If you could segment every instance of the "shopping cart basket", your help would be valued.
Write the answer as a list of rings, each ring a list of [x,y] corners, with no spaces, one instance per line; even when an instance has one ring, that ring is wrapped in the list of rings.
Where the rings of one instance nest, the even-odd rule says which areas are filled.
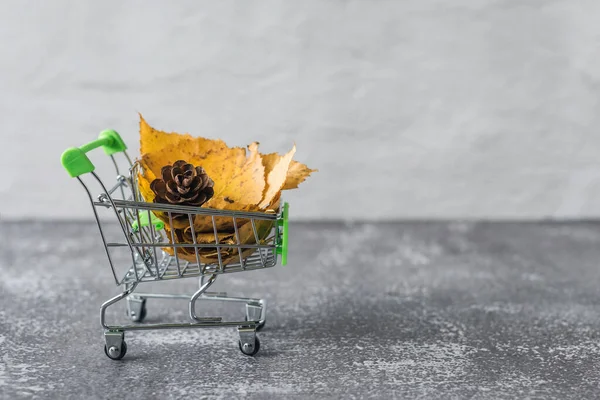
[[[122,288],[122,293],[104,302],[100,310],[100,321],[104,332],[105,354],[114,361],[125,357],[127,347],[124,336],[127,331],[163,329],[221,327],[237,327],[239,334],[239,347],[243,354],[255,355],[261,346],[255,332],[264,326],[266,321],[266,303],[264,299],[230,297],[223,293],[206,292],[218,276],[222,274],[268,268],[276,265],[279,257],[283,266],[287,261],[288,203],[269,213],[232,211],[144,202],[138,190],[137,180],[139,165],[132,162],[126,151],[127,147],[117,132],[107,129],[101,133],[98,139],[78,148],[69,148],[62,155],[61,162],[71,177],[77,178],[87,192],[98,227],[115,283]],[[182,323],[142,323],[146,315],[146,302],[147,298],[166,299],[187,299],[190,322]],[[237,302],[245,304],[245,320],[224,321],[222,317],[201,317],[196,314],[196,304],[199,300]],[[192,277],[199,278],[199,288],[191,295],[134,292],[139,284],[146,282],[159,282]],[[96,172],[86,153],[100,147],[111,157],[117,173],[116,183],[111,188],[107,188]],[[125,298],[127,305],[127,314],[134,324],[110,325],[106,322],[106,309]],[[197,243],[193,221],[197,217],[212,221],[212,231],[215,241],[208,243]],[[174,236],[173,219],[187,218],[194,243],[179,243]],[[108,240],[105,219],[100,217],[101,210],[117,219],[120,228],[117,240]],[[229,220],[234,232],[227,243],[220,243],[219,221]],[[125,249],[129,261],[119,269],[113,254],[114,249]],[[128,165],[127,175],[122,175],[115,157],[116,153],[122,153]],[[95,198],[82,177],[90,175],[89,180],[98,185],[100,194]],[[242,228],[253,233],[253,240],[240,240],[240,232]],[[189,261],[189,254],[195,255],[195,261]],[[188,254],[187,260],[180,256]]]

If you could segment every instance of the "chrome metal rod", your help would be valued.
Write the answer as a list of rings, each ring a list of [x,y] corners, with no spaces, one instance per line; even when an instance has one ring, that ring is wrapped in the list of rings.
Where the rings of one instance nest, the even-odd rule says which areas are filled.
[[[195,305],[196,299],[202,295],[216,280],[218,275],[214,274],[191,296],[189,304],[189,315],[192,320],[201,321],[202,319],[197,316],[195,310]]]
[[[119,281],[116,275],[115,268],[111,256],[108,244],[106,240],[100,219],[97,211],[95,207],[91,192],[90,191],[84,181],[78,176],[77,179],[83,187],[87,194],[92,205],[92,209],[95,217],[96,223],[98,227],[102,241],[104,245],[106,254],[110,265],[113,276],[116,284],[119,285]]]
[[[191,296],[190,295],[178,294],[170,294],[148,293],[135,293],[134,296],[142,298],[146,298],[167,299],[176,299],[189,300]]]
[[[190,243],[174,243],[176,244],[168,243],[152,243],[136,242],[132,242],[131,245],[134,246],[157,247],[184,248],[212,248],[221,247],[225,248],[260,249],[269,249],[275,247],[272,245],[242,244],[223,244],[221,245],[213,243],[200,243],[196,244]],[[123,247],[130,245],[127,243],[107,243],[108,246],[113,247]]]
[[[135,292],[134,296],[142,298],[170,299],[176,299],[189,300],[194,295],[180,294],[174,294],[152,293],[139,293]],[[197,299],[201,300],[205,298],[211,298],[217,296],[227,297],[227,294],[224,292],[206,292]],[[251,299],[247,301],[259,301],[259,299],[253,300],[255,299]]]
[[[102,203],[104,203],[109,202],[110,204],[108,197],[112,195],[117,189],[121,188],[121,192],[123,199],[124,200],[125,200],[125,196],[124,191],[122,187],[127,185],[127,178],[121,175],[117,175],[117,183],[109,190],[105,193],[101,193],[98,197],[98,201]]]
[[[230,327],[234,326],[238,327],[241,326],[254,327],[258,325],[255,321],[223,321],[214,319],[206,322],[188,323],[176,323],[154,324],[126,325],[105,326],[105,329],[113,331],[126,331],[164,329],[198,328],[213,327]]]
[[[106,324],[105,317],[106,309],[110,306],[118,302],[123,299],[129,295],[135,290],[136,284],[132,284],[134,285],[129,286],[125,291],[118,295],[108,300],[101,305],[100,318],[101,326],[105,329],[111,330],[112,328]]]
[[[278,218],[276,214],[257,212],[246,212],[234,210],[223,210],[204,207],[200,208],[196,207],[157,203],[138,202],[126,200],[113,199],[114,204],[120,207],[127,206],[133,207],[140,210],[147,210],[149,209],[156,212],[173,212],[185,214],[213,216],[234,217],[242,219],[250,219],[274,221]]]

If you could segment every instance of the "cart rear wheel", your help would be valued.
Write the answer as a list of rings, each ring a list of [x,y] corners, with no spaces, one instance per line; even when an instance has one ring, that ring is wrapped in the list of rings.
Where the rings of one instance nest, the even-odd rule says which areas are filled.
[[[241,340],[238,342],[239,344],[240,351],[244,354],[249,356],[253,356],[259,352],[260,348],[260,342],[257,336],[255,339],[255,344],[253,348],[251,347],[247,344],[248,343],[244,344],[243,345]]]
[[[123,341],[119,352],[116,351],[116,347],[115,349],[112,345],[110,349],[105,345],[104,347],[104,351],[107,357],[108,357],[113,360],[119,360],[123,358],[126,354],[127,350],[127,346],[125,341]]]

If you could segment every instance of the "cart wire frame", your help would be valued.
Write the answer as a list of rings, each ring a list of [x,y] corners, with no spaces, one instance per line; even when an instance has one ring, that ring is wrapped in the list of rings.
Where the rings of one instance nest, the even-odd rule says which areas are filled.
[[[123,288],[123,292],[103,303],[100,312],[100,322],[104,331],[105,353],[110,359],[119,360],[125,356],[127,347],[124,337],[126,331],[143,330],[213,327],[237,327],[239,334],[239,349],[246,355],[255,355],[261,346],[255,332],[264,326],[266,321],[266,301],[262,299],[229,296],[225,293],[212,293],[206,291],[221,274],[269,268],[277,265],[279,255],[282,266],[287,263],[288,203],[270,213],[235,211],[144,202],[138,188],[137,178],[141,168],[138,162],[133,163],[126,151],[127,147],[117,132],[112,129],[101,132],[98,139],[78,148],[69,148],[62,155],[61,162],[71,177],[76,177],[87,193],[93,211],[115,284]],[[146,302],[148,298],[161,299],[188,299],[188,312],[191,321],[186,323],[161,323],[141,324],[147,313]],[[196,312],[196,304],[199,300],[245,303],[246,313],[244,321],[223,321],[223,317],[199,317]],[[171,280],[192,277],[199,277],[199,289],[191,295],[134,292],[139,283]],[[117,175],[116,183],[109,190],[95,171],[95,167],[85,153],[101,146],[113,162]],[[116,241],[108,241],[98,209],[112,210],[119,224],[124,239]],[[106,321],[106,309],[124,299],[127,303],[127,314],[135,324],[123,325],[109,325]],[[215,243],[198,243],[193,221],[196,215],[211,219]],[[128,248],[131,258],[131,266],[123,276],[118,274],[110,251],[116,248]],[[181,221],[186,215],[193,243],[179,243],[174,235],[174,217]],[[234,242],[220,243],[217,220],[231,219]],[[243,243],[240,237],[240,226],[250,224],[253,236],[253,243]],[[96,198],[82,177],[88,173],[99,186],[101,193]],[[128,164],[128,176],[121,174],[115,153],[122,153]],[[195,255],[195,263],[184,259],[179,254],[183,252],[189,255],[190,251]],[[204,249],[216,254],[216,260],[211,260],[201,253]],[[228,256],[228,260],[223,260],[223,250],[231,251],[238,256]],[[259,235],[258,224],[269,227]],[[167,216],[167,222],[156,217],[159,213]]]

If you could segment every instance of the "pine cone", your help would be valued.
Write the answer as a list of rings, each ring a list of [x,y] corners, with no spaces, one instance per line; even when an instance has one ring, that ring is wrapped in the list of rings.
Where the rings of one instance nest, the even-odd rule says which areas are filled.
[[[191,206],[200,206],[210,199],[214,194],[214,183],[201,166],[195,167],[191,164],[187,163],[183,160],[178,160],[172,165],[164,166],[161,170],[162,179],[156,179],[151,182],[150,188],[154,192],[155,196],[154,202],[157,203],[182,205]]]

